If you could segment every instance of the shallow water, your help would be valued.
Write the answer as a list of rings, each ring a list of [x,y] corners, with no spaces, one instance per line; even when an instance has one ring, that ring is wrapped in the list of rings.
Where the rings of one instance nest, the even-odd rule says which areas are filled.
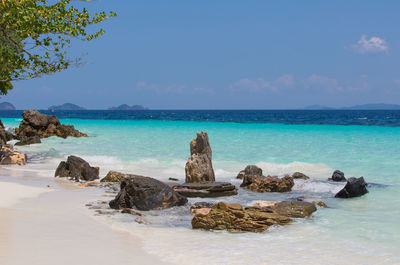
[[[246,205],[253,200],[281,200],[303,196],[309,199],[320,199],[326,202],[330,208],[318,210],[312,218],[298,220],[291,226],[273,228],[263,234],[235,234],[223,232],[194,231],[190,229],[190,216],[186,207],[151,213],[146,217],[152,225],[137,225],[133,216],[115,215],[98,218],[115,228],[129,231],[143,239],[145,250],[168,260],[183,264],[267,264],[291,264],[295,263],[324,264],[400,264],[400,224],[399,192],[400,188],[400,127],[321,125],[288,125],[284,124],[143,120],[103,120],[63,119],[62,123],[73,124],[77,128],[89,134],[90,138],[68,139],[51,138],[44,139],[42,144],[17,148],[29,154],[33,163],[27,166],[30,170],[37,171],[44,177],[53,177],[54,170],[60,160],[71,154],[79,155],[94,165],[100,166],[102,177],[111,169],[150,176],[163,180],[174,177],[184,180],[184,166],[189,153],[189,143],[198,131],[208,131],[213,151],[213,163],[217,180],[240,184],[235,175],[248,164],[256,164],[262,168],[265,174],[281,175],[300,171],[310,176],[312,180],[298,180],[292,192],[284,194],[262,194],[239,190],[239,195],[222,199]],[[343,184],[330,184],[325,181],[336,168],[344,171],[347,177],[364,176],[367,181],[387,185],[370,187],[368,195],[358,198],[345,200],[332,198]],[[17,126],[20,119],[9,118],[1,120],[7,126]],[[14,171],[23,170],[23,167],[13,167]]]

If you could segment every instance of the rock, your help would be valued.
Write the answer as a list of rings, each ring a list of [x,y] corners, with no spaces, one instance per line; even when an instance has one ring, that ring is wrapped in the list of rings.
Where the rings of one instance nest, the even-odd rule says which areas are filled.
[[[140,224],[148,224],[148,222],[147,222],[141,218],[139,217],[138,216],[135,220],[135,222],[139,223]]]
[[[190,208],[190,213],[194,215],[207,215],[211,209],[215,204],[210,202],[195,202]]]
[[[135,207],[140,210],[150,210],[183,205],[187,203],[187,198],[179,194],[167,185],[153,178],[135,175],[129,175],[121,181],[120,190],[114,200],[110,201],[109,206],[114,209],[131,208]]]
[[[332,177],[327,180],[330,180],[339,182],[343,181],[346,181],[346,179],[343,172],[339,170],[335,170],[332,175]]]
[[[205,132],[197,132],[197,138],[193,139],[190,144],[190,151],[191,155],[188,160],[185,167],[186,183],[210,182],[215,181],[215,176],[214,171],[212,165],[212,152],[209,141],[208,134]]]
[[[179,179],[170,177],[168,180],[173,181],[179,181]]]
[[[306,175],[300,172],[296,172],[292,174],[292,178],[295,179],[301,179],[306,180],[310,178]]]
[[[121,213],[135,215],[141,216],[145,216],[146,215],[142,213],[133,209],[127,208],[125,208],[121,210]]]
[[[82,187],[94,187],[99,185],[101,183],[97,181],[87,181],[89,182],[81,183],[77,186]]]
[[[294,218],[302,218],[310,216],[311,214],[317,210],[315,205],[313,203],[302,201],[282,201],[284,202],[279,202],[277,203],[272,207],[272,211],[280,215],[281,215]]]
[[[271,207],[275,205],[277,203],[274,201],[254,201],[250,203],[247,207],[263,208],[267,207]]]
[[[233,232],[263,232],[273,225],[288,225],[292,220],[288,217],[272,213],[263,212],[252,209],[245,210],[240,204],[229,204],[225,202],[219,202],[205,215],[200,214],[193,217],[192,224],[193,229],[218,230],[225,230]]]
[[[324,202],[320,201],[313,201],[312,203],[316,206],[318,206],[322,208],[327,208],[328,207]]]
[[[62,161],[57,168],[55,173],[55,177],[66,177],[70,179],[74,179],[76,181],[84,180],[85,181],[92,181],[99,178],[99,167],[91,167],[86,161],[79,157],[75,156],[69,156],[66,162]]]
[[[20,139],[20,141],[14,144],[17,146],[29,145],[34,144],[41,143],[40,137],[38,136],[34,136],[30,137],[27,137]]]
[[[286,192],[290,191],[294,184],[293,178],[286,174],[283,178],[279,178],[275,176],[267,176],[245,175],[242,183],[240,186],[247,189],[258,192]]]
[[[196,216],[204,216],[208,214],[211,210],[211,208],[201,208],[197,209],[192,209],[190,210],[191,214],[195,215]]]
[[[8,141],[12,140],[13,138],[13,137],[12,133],[8,132],[5,128],[1,120],[0,121],[0,144],[2,145],[6,145]]]
[[[343,189],[338,192],[335,196],[337,198],[347,198],[358,197],[368,193],[367,186],[368,185],[365,181],[363,177],[357,178],[352,177],[348,179],[346,184]]]
[[[65,125],[61,124],[56,116],[52,115],[46,115],[42,114],[36,110],[27,110],[22,113],[23,119],[17,129],[16,127],[16,134],[19,140],[20,139],[28,138],[36,136],[40,138],[45,138],[55,136],[66,138],[70,136],[75,137],[87,137],[86,133],[82,133],[77,130],[71,125]]]
[[[0,150],[0,164],[3,165],[9,165],[13,164],[22,165],[26,165],[27,161],[27,155],[13,150],[12,147],[5,145],[1,145]]]
[[[201,198],[210,197],[217,197],[237,195],[237,190],[236,186],[226,182],[205,182],[201,183],[186,183],[174,185],[173,189],[180,194],[187,197],[203,197]]]
[[[109,171],[105,177],[100,180],[100,182],[120,182],[125,178],[126,174],[115,171]]]
[[[258,167],[255,165],[248,165],[244,170],[240,171],[238,175],[237,176],[238,179],[243,179],[245,175],[251,175],[262,176],[262,169]]]

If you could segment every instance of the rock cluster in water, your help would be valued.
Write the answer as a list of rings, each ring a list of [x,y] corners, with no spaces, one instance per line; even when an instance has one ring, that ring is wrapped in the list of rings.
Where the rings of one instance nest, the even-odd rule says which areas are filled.
[[[66,161],[62,161],[57,168],[55,173],[55,177],[68,178],[77,181],[91,181],[99,179],[99,168],[90,166],[88,162],[79,157],[75,156],[69,156]]]
[[[294,186],[294,182],[292,176],[286,175],[281,178],[274,176],[265,176],[249,175],[245,175],[242,183],[240,186],[247,189],[258,192],[287,192],[291,191],[292,187]]]

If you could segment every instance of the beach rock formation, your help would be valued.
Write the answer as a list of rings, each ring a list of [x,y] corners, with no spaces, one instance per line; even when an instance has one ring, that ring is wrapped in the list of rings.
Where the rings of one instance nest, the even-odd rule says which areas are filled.
[[[346,179],[343,172],[339,170],[335,170],[332,175],[332,177],[327,180],[335,181],[339,182],[346,181]]]
[[[344,188],[338,192],[335,196],[337,198],[347,198],[358,197],[368,193],[367,186],[368,185],[365,181],[363,177],[357,178],[352,177],[348,179],[346,184]]]
[[[3,165],[12,165],[10,164],[25,165],[27,162],[27,158],[26,154],[21,153],[13,150],[11,146],[3,145],[1,145],[0,150],[0,164]]]
[[[174,185],[173,189],[180,194],[187,197],[217,197],[237,195],[237,190],[236,186],[230,183],[224,182],[204,182],[200,183],[186,183]]]
[[[14,144],[17,146],[21,146],[34,144],[41,143],[40,137],[38,136],[34,136],[30,137],[25,137],[19,140],[21,141],[18,142]]]
[[[296,172],[292,174],[292,178],[295,179],[301,179],[306,180],[310,178],[306,175],[300,172]]]
[[[272,211],[280,215],[281,215],[294,218],[302,218],[310,216],[311,214],[317,210],[316,206],[312,203],[303,201],[282,201],[284,202],[279,202],[275,204],[275,205],[271,207]]]
[[[0,144],[2,145],[6,145],[8,141],[12,140],[13,138],[13,137],[12,133],[8,132],[5,128],[1,120],[0,121]]]
[[[294,186],[294,182],[292,176],[286,175],[281,178],[274,176],[267,176],[245,175],[242,184],[239,186],[253,191],[260,192],[287,192],[291,191],[292,187]]]
[[[87,181],[92,181],[99,178],[99,168],[90,166],[88,162],[79,157],[75,156],[69,156],[66,161],[61,161],[55,172],[55,177],[64,177],[78,181],[82,180]]]
[[[18,139],[22,139],[37,136],[40,138],[45,138],[55,136],[66,138],[70,136],[73,137],[87,137],[87,134],[80,132],[73,127],[75,126],[61,124],[56,116],[52,115],[48,115],[42,114],[36,110],[27,110],[22,113],[23,119],[17,129],[16,127],[16,134]]]
[[[273,225],[288,225],[292,220],[291,218],[271,212],[263,212],[254,208],[250,209],[245,209],[239,204],[231,204],[224,202],[220,202],[210,209],[208,213],[202,212],[194,216],[192,220],[192,229],[219,230],[225,230],[233,232],[263,232]]]
[[[100,182],[120,182],[125,178],[126,174],[115,171],[109,171],[105,177],[100,180]]]
[[[212,165],[212,153],[207,132],[198,132],[197,137],[190,142],[190,153],[191,155],[188,160],[185,167],[186,183],[211,182],[215,181],[215,176],[214,171]]]
[[[187,203],[187,198],[179,194],[167,185],[153,178],[135,175],[126,175],[128,176],[121,181],[120,187],[120,191],[117,195],[114,200],[110,201],[109,206],[114,209],[131,208],[135,207],[139,210],[150,210],[183,205]]]
[[[263,176],[262,175],[262,169],[258,167],[255,165],[248,165],[244,170],[240,171],[238,175],[237,176],[238,179],[242,179],[247,175]]]

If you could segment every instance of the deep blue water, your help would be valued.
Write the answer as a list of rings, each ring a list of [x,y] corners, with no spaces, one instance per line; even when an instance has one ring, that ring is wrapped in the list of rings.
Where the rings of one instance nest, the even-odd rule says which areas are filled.
[[[296,124],[319,124],[342,125],[367,125],[400,127],[400,110],[147,110],[125,111],[95,110],[73,111],[61,111],[51,112],[43,110],[42,113],[56,115],[60,118],[67,119],[72,118],[85,119],[120,120],[157,120],[180,121],[202,121],[225,122],[252,123],[273,123]],[[0,111],[0,117],[5,118],[16,118],[21,117],[22,111],[17,109],[16,111]]]

